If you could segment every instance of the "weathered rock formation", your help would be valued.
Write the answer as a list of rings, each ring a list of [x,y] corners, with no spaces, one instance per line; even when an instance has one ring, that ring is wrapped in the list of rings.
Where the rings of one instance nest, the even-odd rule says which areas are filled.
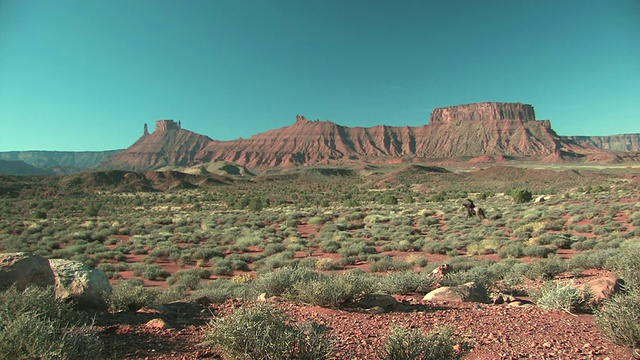
[[[588,281],[586,285],[587,288],[593,297],[591,300],[591,303],[596,305],[601,303],[605,300],[608,299],[616,293],[620,291],[621,287],[621,280],[614,275],[604,276]],[[582,288],[577,286],[580,290]]]
[[[485,288],[481,285],[474,282],[470,282],[459,286],[447,287],[441,287],[430,292],[424,296],[423,301],[448,301],[471,302],[489,303],[490,299]]]
[[[153,132],[162,132],[170,130],[177,130],[181,129],[181,123],[179,122],[177,123],[173,120],[157,120],[155,124],[155,131]]]
[[[619,134],[621,135],[601,136],[565,136],[564,138],[577,143],[589,146],[594,146],[600,149],[627,152],[640,152],[640,134]]]
[[[591,145],[585,144],[580,145],[568,139],[560,137],[552,130],[548,120],[536,120],[533,106],[519,103],[491,103],[487,102],[435,109],[431,116],[429,125],[396,127],[380,125],[368,128],[341,126],[329,121],[309,120],[298,114],[293,125],[260,133],[249,138],[230,141],[217,141],[182,129],[180,124],[170,120],[160,120],[156,122],[156,131],[152,134],[143,136],[125,151],[104,161],[99,168],[113,168],[127,170],[152,170],[167,166],[190,166],[213,161],[225,161],[249,167],[280,167],[304,165],[403,162],[423,161],[431,159],[448,158],[470,159],[475,158],[539,158],[551,162],[579,158],[588,154],[600,156],[603,152]]]
[[[105,299],[112,293],[112,287],[105,273],[98,269],[88,267],[80,262],[63,259],[51,259],[49,262],[55,276],[55,292],[56,298],[64,300],[72,300],[77,307],[84,310],[106,311],[108,307]]]
[[[54,285],[54,274],[47,259],[39,255],[22,251],[21,253],[10,253],[0,254],[0,291],[3,291],[14,285],[19,290],[23,290],[28,287],[33,286],[38,286],[45,287]]]
[[[152,134],[144,135],[137,140],[134,144],[124,151],[104,160],[97,168],[102,169],[113,169],[143,171],[160,168],[166,166],[189,166],[210,161],[202,151],[214,141],[205,136],[181,129],[181,123],[177,123],[172,120],[158,120],[156,124],[155,130]]]
[[[536,121],[533,106],[519,103],[507,103],[486,102],[482,103],[469,104],[433,109],[430,119],[430,124],[435,125],[456,123],[464,121]]]

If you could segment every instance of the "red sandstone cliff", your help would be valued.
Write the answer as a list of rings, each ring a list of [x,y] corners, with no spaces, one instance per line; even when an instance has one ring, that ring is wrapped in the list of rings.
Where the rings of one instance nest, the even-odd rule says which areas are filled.
[[[180,125],[171,120],[158,120],[156,124],[155,131],[149,135],[145,128],[145,132],[135,143],[125,150],[105,160],[98,165],[98,169],[113,169],[142,171],[170,165],[181,166],[188,166],[201,161],[195,156],[213,141],[208,137],[186,130],[181,129]]]
[[[212,161],[226,161],[250,167],[278,167],[323,164],[340,164],[364,162],[388,162],[426,160],[437,158],[493,156],[526,157],[536,157],[550,161],[561,161],[568,156],[601,153],[602,151],[589,144],[578,144],[568,139],[560,137],[552,130],[548,120],[536,120],[533,106],[519,103],[479,103],[434,109],[428,125],[413,127],[396,127],[380,125],[368,128],[341,126],[329,121],[309,121],[298,115],[293,125],[257,134],[249,138],[230,141],[214,141],[207,137],[182,129],[181,125],[169,120],[158,121],[153,134],[143,136],[128,149],[102,163],[100,167],[136,170],[156,169],[168,165],[189,166]]]

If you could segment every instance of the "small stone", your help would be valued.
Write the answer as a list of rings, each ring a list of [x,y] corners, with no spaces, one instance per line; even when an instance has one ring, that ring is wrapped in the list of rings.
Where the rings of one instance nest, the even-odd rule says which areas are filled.
[[[144,325],[149,328],[162,329],[168,329],[172,327],[164,320],[159,318],[156,318],[149,321]]]

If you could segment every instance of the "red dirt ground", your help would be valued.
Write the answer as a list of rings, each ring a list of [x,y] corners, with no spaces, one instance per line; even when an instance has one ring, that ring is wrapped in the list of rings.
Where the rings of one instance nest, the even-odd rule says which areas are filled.
[[[603,338],[589,315],[572,315],[562,312],[548,312],[533,306],[518,308],[510,308],[505,305],[494,305],[463,303],[431,303],[405,297],[398,299],[408,301],[416,311],[374,314],[364,311],[329,309],[306,305],[269,300],[276,306],[282,309],[296,322],[314,322],[329,329],[336,339],[331,359],[375,359],[390,326],[397,325],[428,330],[439,325],[449,325],[470,347],[463,359],[632,359],[631,350],[613,344]],[[229,301],[220,305],[213,305],[205,309],[196,317],[185,322],[173,321],[173,328],[161,329],[145,326],[146,321],[163,316],[152,312],[141,312],[133,314],[118,314],[96,319],[100,335],[106,344],[106,359],[172,359],[176,360],[197,359],[221,359],[220,355],[210,348],[200,345],[206,330],[207,313],[218,316],[230,313],[236,307],[250,305],[235,301]]]
[[[282,309],[296,322],[315,322],[329,329],[337,339],[331,359],[375,359],[390,326],[397,325],[429,330],[438,325],[450,325],[470,346],[463,359],[630,359],[634,358],[631,350],[616,345],[605,339],[596,327],[592,316],[587,314],[573,315],[562,312],[548,312],[534,306],[511,308],[506,305],[493,305],[470,303],[439,303],[423,302],[418,295],[395,298],[411,305],[412,312],[398,312],[375,314],[360,310],[327,309],[314,306],[270,300],[276,306]],[[106,346],[105,353],[106,359],[158,359],[162,360],[205,359],[220,359],[220,353],[201,345],[209,318],[228,314],[236,307],[250,305],[235,301],[229,301],[224,304],[205,307],[188,317],[173,319],[154,311],[101,315],[96,320],[97,329]],[[410,254],[424,255],[430,263],[444,263],[450,256],[417,252],[380,252],[397,258],[404,258]],[[148,321],[159,317],[168,322],[170,329],[161,329],[145,325]],[[297,227],[302,237],[318,233],[312,225],[302,224]],[[182,268],[174,262],[164,261],[156,263],[172,273]],[[315,248],[312,257],[338,259],[338,254],[326,254]],[[142,262],[147,255],[127,255],[127,263]],[[167,287],[167,282],[145,280],[146,286]],[[569,259],[576,251],[559,249],[557,253],[563,258]],[[633,226],[625,223],[626,217],[620,213],[615,219],[631,230]],[[581,282],[600,275],[585,272],[577,282]],[[360,268],[366,271],[369,265],[365,263],[358,263],[346,268]],[[129,278],[134,275],[130,272],[119,272],[121,278]],[[497,255],[491,254],[480,257],[498,261]],[[303,251],[295,257],[307,256]],[[127,241],[126,237],[117,237],[122,241]]]

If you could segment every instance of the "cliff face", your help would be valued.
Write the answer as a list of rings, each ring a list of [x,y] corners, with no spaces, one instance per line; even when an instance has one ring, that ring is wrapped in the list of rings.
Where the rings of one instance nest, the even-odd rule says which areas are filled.
[[[181,123],[179,122],[176,123],[174,120],[157,120],[155,124],[155,131],[153,132],[162,132],[170,130],[179,130],[181,127]]]
[[[633,152],[640,152],[640,134],[619,134],[621,135],[601,136],[563,136],[568,140],[581,144],[589,146],[594,146],[600,149],[607,150]]]
[[[536,121],[533,106],[519,103],[481,103],[435,109],[432,113],[429,125],[414,127],[377,126],[369,128],[356,127],[352,128],[344,127],[328,121],[311,121],[297,115],[295,123],[291,126],[258,134],[247,139],[230,142],[218,142],[207,147],[213,159],[224,160],[252,167],[267,166],[290,166],[364,161],[375,162],[414,158],[472,157],[484,155],[537,156],[549,155],[567,147],[550,128],[549,120]]]
[[[509,103],[483,102],[485,103],[468,104],[434,109],[431,115],[429,124],[433,125],[448,124],[461,122],[478,121],[518,121],[523,122],[536,120],[533,106],[519,103]]]
[[[156,130],[151,134],[145,134],[141,137],[131,146],[125,150],[105,160],[98,165],[98,169],[112,169],[142,171],[173,165],[180,166],[187,166],[204,161],[197,156],[213,139],[179,128],[177,124],[168,123],[163,121],[156,124]]]
[[[181,129],[181,124],[168,120],[157,121],[155,133],[144,135],[125,151],[104,161],[99,167],[132,170],[145,170],[156,169],[166,166],[190,166],[213,161],[226,161],[250,167],[280,167],[304,165],[410,161],[437,158],[494,156],[537,157],[553,161],[561,161],[569,154],[598,154],[602,151],[589,144],[578,144],[570,139],[559,137],[552,129],[548,120],[536,120],[533,106],[519,103],[481,103],[435,109],[431,115],[430,124],[416,127],[396,127],[380,125],[368,128],[358,127],[344,127],[329,121],[309,120],[298,114],[293,125],[257,134],[247,139],[228,141],[218,141]]]

